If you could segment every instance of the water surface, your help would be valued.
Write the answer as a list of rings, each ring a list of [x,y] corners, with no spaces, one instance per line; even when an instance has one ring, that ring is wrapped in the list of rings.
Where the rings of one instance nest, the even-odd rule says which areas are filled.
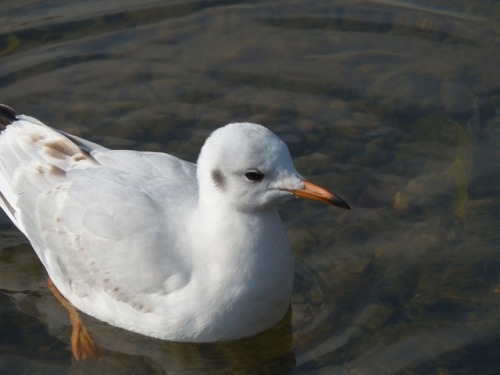
[[[103,374],[171,373],[368,374],[495,374],[500,372],[500,258],[499,253],[500,105],[500,5],[490,1],[286,1],[144,1],[44,1],[39,4],[24,0],[0,4],[0,101],[53,126],[114,148],[165,151],[194,162],[204,139],[213,129],[232,121],[254,121],[268,126],[288,143],[300,171],[311,180],[331,188],[347,200],[353,208],[349,213],[310,202],[293,201],[281,207],[296,259],[296,280],[291,315],[274,329],[255,338],[232,343],[201,345],[168,343],[125,332],[89,318],[85,319],[104,350],[103,361],[73,362],[69,350],[69,322],[63,310],[46,289],[46,275],[25,238],[1,215],[0,225],[0,373]]]

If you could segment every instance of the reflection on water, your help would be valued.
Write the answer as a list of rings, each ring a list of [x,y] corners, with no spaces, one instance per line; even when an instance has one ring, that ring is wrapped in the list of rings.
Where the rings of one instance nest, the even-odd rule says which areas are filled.
[[[307,202],[291,202],[281,208],[296,258],[296,279],[291,318],[272,331],[252,339],[220,345],[191,345],[160,342],[124,332],[88,319],[106,353],[102,362],[73,363],[68,352],[69,329],[64,312],[46,291],[46,275],[23,238],[2,216],[0,224],[0,373],[44,372],[55,373],[161,373],[167,369],[174,373],[357,373],[487,373],[499,373],[500,294],[499,219],[500,82],[498,4],[485,1],[345,1],[231,2],[177,1],[67,2],[54,0],[35,5],[27,1],[0,4],[0,101],[52,125],[113,147],[167,151],[194,161],[205,137],[215,128],[230,121],[245,120],[266,124],[289,144],[299,171],[344,196],[355,207],[347,214]]]

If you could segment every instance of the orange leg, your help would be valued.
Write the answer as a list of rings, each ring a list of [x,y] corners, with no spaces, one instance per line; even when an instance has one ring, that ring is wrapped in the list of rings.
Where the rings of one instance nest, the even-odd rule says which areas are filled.
[[[48,285],[49,289],[52,293],[59,301],[68,312],[70,317],[72,327],[71,344],[72,354],[76,360],[83,360],[92,357],[100,359],[100,351],[98,347],[94,342],[90,334],[84,325],[76,308],[63,296],[49,277],[48,280]]]

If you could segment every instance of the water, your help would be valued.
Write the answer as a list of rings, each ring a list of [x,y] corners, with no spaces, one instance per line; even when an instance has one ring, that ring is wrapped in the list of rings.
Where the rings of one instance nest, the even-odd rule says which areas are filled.
[[[2,214],[0,218],[0,373],[103,374],[171,373],[368,374],[495,374],[500,372],[500,258],[499,253],[500,105],[500,5],[491,1],[286,1],[245,2],[225,1],[104,1],[71,2],[54,0],[37,3],[24,0],[0,4],[0,101],[56,127],[116,148],[165,151],[193,161],[209,131],[231,121],[245,120],[266,124],[289,144],[299,170],[311,180],[333,189],[354,207],[349,213],[310,202],[293,201],[281,208],[296,258],[296,282],[291,315],[271,331],[255,338],[226,344],[194,345],[163,342],[128,333],[89,318],[85,319],[104,352],[103,361],[74,362],[70,358],[68,317],[46,289],[46,274],[23,237]]]

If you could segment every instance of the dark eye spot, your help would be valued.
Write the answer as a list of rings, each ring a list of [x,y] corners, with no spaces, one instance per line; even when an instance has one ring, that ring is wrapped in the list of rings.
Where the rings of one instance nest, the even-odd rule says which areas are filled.
[[[214,169],[213,171],[212,169],[211,176],[213,181],[216,187],[223,189],[225,184],[225,178],[220,170],[216,169]]]
[[[256,171],[245,172],[245,176],[249,181],[254,182],[260,182],[264,178],[264,174],[260,172]]]

